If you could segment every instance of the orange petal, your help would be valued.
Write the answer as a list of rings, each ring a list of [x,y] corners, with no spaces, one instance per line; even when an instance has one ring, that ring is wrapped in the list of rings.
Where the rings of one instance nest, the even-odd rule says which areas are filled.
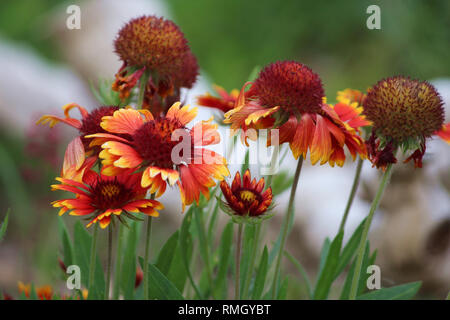
[[[193,108],[189,110],[190,105],[186,105],[181,108],[180,109],[181,103],[179,102],[175,102],[169,109],[166,115],[167,118],[174,119],[178,120],[182,125],[185,125],[193,120],[197,115],[198,110],[197,108]]]
[[[113,133],[132,134],[143,125],[144,121],[139,111],[132,109],[121,109],[114,112],[113,116],[104,116],[100,125],[105,130]]]
[[[85,159],[85,152],[83,144],[80,137],[77,137],[71,141],[68,146],[65,153],[62,172],[63,172],[63,177],[66,177],[67,172],[72,169],[79,170],[83,164]]]
[[[311,162],[313,165],[319,161],[321,165],[328,161],[332,151],[331,148],[331,141],[330,132],[329,132],[325,121],[323,117],[319,115],[316,115],[316,127],[314,133],[314,137],[311,146],[311,155],[310,153]]]

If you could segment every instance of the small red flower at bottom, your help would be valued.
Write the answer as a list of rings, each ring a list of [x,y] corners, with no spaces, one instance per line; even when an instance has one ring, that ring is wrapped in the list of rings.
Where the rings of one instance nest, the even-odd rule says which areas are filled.
[[[263,220],[272,216],[265,214],[272,202],[272,189],[269,187],[263,192],[265,184],[264,178],[261,178],[257,183],[256,179],[251,180],[250,170],[246,170],[242,180],[239,172],[237,172],[233,181],[231,187],[224,181],[221,182],[220,186],[226,201],[223,205],[224,211],[231,216],[238,219],[250,217],[251,218],[259,218],[256,220]]]
[[[156,200],[144,199],[148,189],[140,187],[140,182],[142,178],[142,173],[133,173],[133,170],[127,170],[114,177],[106,176],[90,170],[85,173],[82,183],[72,180],[61,178],[55,178],[62,183],[57,185],[52,185],[52,190],[63,190],[76,194],[76,198],[59,200],[52,202],[53,206],[61,208],[59,214],[61,215],[70,210],[70,215],[81,216],[90,216],[91,220],[87,226],[88,227],[97,222],[100,223],[101,228],[106,228],[114,215],[123,223],[122,214],[131,219],[136,218],[130,214],[140,212],[155,217],[159,216],[158,210],[163,209],[163,205]]]

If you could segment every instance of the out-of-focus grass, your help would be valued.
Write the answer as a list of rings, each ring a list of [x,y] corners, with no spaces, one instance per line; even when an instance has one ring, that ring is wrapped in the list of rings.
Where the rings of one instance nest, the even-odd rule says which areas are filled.
[[[450,61],[447,57],[450,47],[450,1],[423,1],[419,0],[403,1],[309,1],[287,0],[280,2],[268,0],[243,1],[237,0],[219,1],[199,0],[193,1],[169,0],[176,21],[185,33],[201,66],[211,77],[213,81],[229,89],[240,86],[246,81],[246,77],[255,65],[263,65],[279,59],[295,59],[308,65],[318,72],[322,78],[329,98],[333,101],[337,90],[347,87],[365,89],[381,78],[398,74],[404,74],[424,79],[450,75]],[[373,3],[381,7],[381,30],[369,30],[366,26],[366,8]]]

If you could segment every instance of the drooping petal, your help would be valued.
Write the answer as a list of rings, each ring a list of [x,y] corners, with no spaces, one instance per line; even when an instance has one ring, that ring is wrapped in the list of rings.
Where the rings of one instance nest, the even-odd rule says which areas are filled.
[[[324,118],[320,115],[316,115],[316,124],[315,128],[314,135],[311,145],[311,155],[310,153],[311,162],[313,165],[319,161],[321,165],[327,162],[330,156],[332,151],[331,146],[331,141],[330,132],[329,132]]]

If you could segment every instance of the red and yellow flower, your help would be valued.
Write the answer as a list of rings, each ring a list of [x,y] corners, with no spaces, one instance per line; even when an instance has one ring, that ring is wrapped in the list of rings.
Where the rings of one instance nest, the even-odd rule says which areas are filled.
[[[434,87],[429,83],[400,76],[397,76],[381,80],[370,89],[364,101],[364,113],[369,120],[373,122],[372,136],[367,141],[369,157],[375,167],[384,169],[389,165],[397,162],[395,155],[396,149],[401,148],[405,151],[414,150],[405,162],[413,160],[416,167],[422,167],[422,159],[426,149],[426,139],[432,136],[437,135],[448,141],[448,124],[444,126],[444,112],[442,99]]]
[[[223,88],[217,85],[213,85],[214,90],[216,91],[219,97],[214,96],[209,93],[207,93],[198,97],[197,100],[198,105],[212,108],[217,109],[225,113],[233,109],[237,99],[239,95],[239,90],[235,89],[229,93]]]
[[[73,102],[62,107],[65,117],[63,118],[52,115],[43,115],[37,122],[37,124],[49,124],[50,127],[54,127],[57,123],[62,122],[78,130],[79,135],[70,142],[66,150],[62,171],[61,175],[66,178],[72,179],[74,178],[79,181],[83,173],[82,167],[85,161],[86,156],[96,156],[101,149],[95,145],[90,145],[91,139],[86,137],[86,135],[103,132],[105,132],[100,125],[101,120],[103,116],[111,115],[120,108],[119,107],[113,106],[102,106],[89,112],[84,108]],[[81,115],[81,120],[79,120],[70,116],[70,111],[75,108],[78,109]],[[91,158],[89,162],[95,159],[96,158]]]
[[[155,117],[147,110],[120,109],[111,116],[104,117],[101,126],[109,133],[89,135],[90,138],[96,138],[92,144],[101,144],[103,149],[99,155],[104,166],[102,172],[107,175],[115,175],[129,168],[137,169],[143,172],[141,182],[142,187],[149,188],[150,192],[160,196],[165,192],[167,184],[172,186],[176,183],[180,189],[183,207],[190,204],[195,200],[198,204],[200,193],[209,198],[209,188],[215,185],[214,179],[221,180],[229,174],[224,157],[203,147],[219,143],[220,139],[216,124],[211,123],[212,119],[198,123],[190,129],[185,126],[197,116],[197,108],[189,109],[188,105],[181,107],[181,103],[175,103],[168,111],[165,116]],[[130,138],[121,138],[118,134],[127,134]]]
[[[242,179],[239,172],[237,172],[230,187],[225,181],[222,181],[220,185],[222,191],[225,198],[226,203],[223,203],[225,208],[225,212],[238,219],[243,218],[256,218],[256,221],[270,217],[266,214],[272,203],[272,191],[271,186],[264,191],[265,182],[263,177],[258,181],[254,178],[252,181],[250,171],[246,170]]]
[[[292,61],[284,61],[271,64],[263,69],[256,80],[245,84],[242,88],[234,108],[225,114],[225,123],[230,123],[233,131],[242,129],[242,138],[247,144],[247,138],[256,139],[255,131],[248,129],[260,129],[264,128],[279,129],[279,143],[288,143],[296,160],[301,154],[304,158],[309,150],[312,164],[319,162],[323,164],[328,163],[333,166],[337,164],[341,167],[345,160],[344,145],[349,150],[353,158],[358,154],[362,157],[366,157],[366,150],[363,140],[358,134],[360,125],[366,124],[357,105],[350,103],[332,106],[326,104],[321,80],[318,75],[305,65]],[[245,90],[250,84],[250,90]]]
[[[65,199],[52,202],[52,206],[60,208],[59,215],[69,212],[70,215],[87,217],[91,220],[86,227],[98,222],[102,228],[106,228],[110,223],[114,216],[118,218],[120,222],[123,222],[122,215],[127,217],[133,219],[132,213],[136,213],[141,212],[149,216],[158,217],[160,212],[156,211],[163,209],[163,205],[157,201],[145,198],[147,192],[147,188],[142,188],[139,182],[142,178],[142,173],[133,173],[134,170],[130,169],[124,171],[116,176],[112,177],[97,173],[89,168],[84,174],[82,182],[63,178],[55,178],[61,183],[52,185],[52,190],[61,190],[73,193],[76,197],[72,199]]]

